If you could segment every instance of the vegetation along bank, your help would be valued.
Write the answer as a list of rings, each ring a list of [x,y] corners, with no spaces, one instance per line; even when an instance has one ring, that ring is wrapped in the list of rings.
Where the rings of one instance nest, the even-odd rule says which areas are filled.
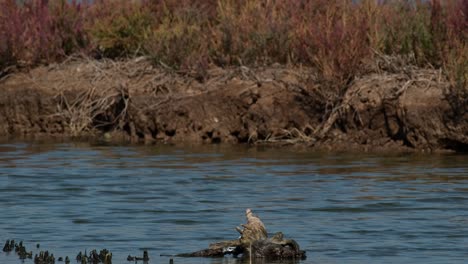
[[[468,0],[430,1],[262,0],[166,0],[142,1],[104,0],[94,1],[30,0],[23,3],[13,0],[0,0],[0,137],[96,137],[140,142],[239,143],[262,143],[297,144],[327,149],[434,151],[467,151],[468,143]]]

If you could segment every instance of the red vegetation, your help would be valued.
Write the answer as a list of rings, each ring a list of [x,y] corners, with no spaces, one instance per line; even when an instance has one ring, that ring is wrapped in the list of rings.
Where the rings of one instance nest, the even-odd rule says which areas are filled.
[[[109,57],[114,58],[145,55],[153,58],[155,63],[181,69],[206,67],[210,64],[225,66],[236,64],[261,65],[276,63],[308,65],[317,69],[318,78],[340,88],[353,78],[367,70],[366,65],[376,55],[406,56],[414,63],[422,67],[442,67],[451,81],[466,84],[467,74],[468,0],[439,1],[363,0],[356,3],[350,0],[156,0],[114,0],[98,0],[92,3],[62,0],[28,0],[18,5],[16,0],[0,0],[0,69],[11,65],[30,66],[58,61],[77,53],[95,57]]]

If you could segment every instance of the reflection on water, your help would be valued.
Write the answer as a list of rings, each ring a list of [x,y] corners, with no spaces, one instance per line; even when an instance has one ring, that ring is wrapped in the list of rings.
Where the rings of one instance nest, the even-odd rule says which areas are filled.
[[[9,143],[0,145],[0,243],[8,239],[23,240],[30,249],[39,242],[43,249],[50,249],[58,256],[70,256],[73,260],[78,251],[107,248],[113,252],[113,263],[127,263],[126,255],[141,255],[144,249],[149,249],[151,263],[169,263],[169,257],[158,256],[193,251],[207,247],[211,242],[237,237],[234,227],[244,222],[243,210],[250,206],[262,218],[270,233],[281,231],[288,237],[295,238],[308,254],[308,259],[300,263],[464,263],[468,256],[468,155],[383,155],[327,154],[285,149],[253,148],[220,146],[186,147],[152,146],[111,146],[73,143],[52,144]],[[176,258],[174,263],[231,264],[241,262],[227,257],[222,259]],[[20,263],[17,257],[0,252],[0,263]]]

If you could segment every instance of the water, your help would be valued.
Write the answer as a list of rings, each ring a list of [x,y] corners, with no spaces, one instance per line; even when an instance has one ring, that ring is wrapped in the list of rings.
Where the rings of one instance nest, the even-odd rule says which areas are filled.
[[[126,255],[142,255],[143,249],[148,249],[152,263],[169,263],[169,258],[158,255],[188,252],[206,248],[210,242],[233,239],[237,236],[234,227],[244,222],[244,209],[250,207],[261,217],[270,233],[281,231],[288,237],[295,239],[308,254],[308,259],[299,263],[466,263],[468,256],[468,155],[385,155],[327,154],[285,149],[254,148],[218,146],[190,147],[150,146],[111,146],[82,143],[52,144],[9,143],[0,145],[0,244],[7,239],[23,240],[27,247],[37,253],[36,243],[40,243],[42,249],[49,249],[57,256],[69,256],[73,259],[80,250],[109,248],[113,253],[113,263],[133,263],[126,261]],[[239,263],[228,257],[223,259],[175,258],[175,263],[197,263],[206,264]],[[21,263],[15,255],[0,252],[0,263],[8,264]],[[23,263],[34,263],[28,259]]]

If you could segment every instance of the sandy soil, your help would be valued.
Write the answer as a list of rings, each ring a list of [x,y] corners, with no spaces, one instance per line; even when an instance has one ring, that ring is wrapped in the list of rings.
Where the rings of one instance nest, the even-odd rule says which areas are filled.
[[[20,138],[29,137],[91,137],[112,140],[153,143],[167,142],[176,143],[208,143],[291,144],[335,151],[349,150],[370,151],[468,151],[468,113],[454,108],[454,103],[447,99],[446,93],[448,85],[439,71],[423,69],[384,70],[364,76],[352,82],[340,105],[330,109],[323,99],[327,90],[316,80],[312,69],[286,67],[279,65],[263,68],[236,67],[228,69],[212,68],[206,71],[181,73],[164,67],[155,68],[144,57],[120,62],[71,59],[61,64],[45,66],[4,76],[0,81],[0,137]]]

